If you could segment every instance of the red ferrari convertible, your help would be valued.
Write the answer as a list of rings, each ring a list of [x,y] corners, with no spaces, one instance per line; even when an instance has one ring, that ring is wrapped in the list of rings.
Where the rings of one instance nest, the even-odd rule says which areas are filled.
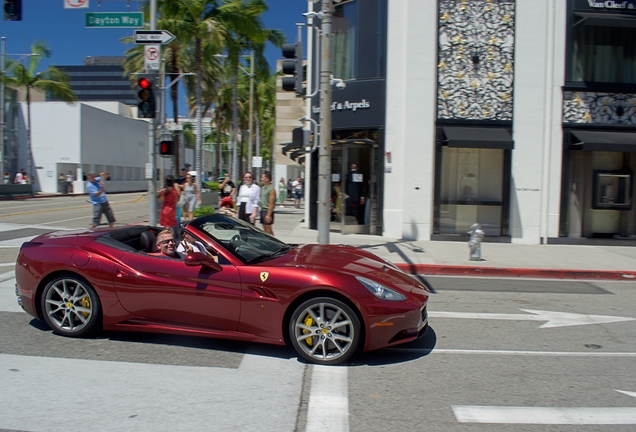
[[[367,351],[407,342],[423,334],[427,327],[427,288],[389,262],[365,250],[343,245],[292,245],[284,243],[237,219],[221,215],[212,215],[196,219],[182,229],[174,229],[175,236],[189,234],[204,246],[205,251],[188,253],[183,260],[156,254],[156,238],[159,228],[146,226],[129,226],[121,228],[56,232],[42,235],[22,245],[16,264],[16,292],[19,302],[27,313],[46,322],[58,334],[71,337],[82,337],[98,329],[205,336],[274,344],[291,344],[300,356],[315,364],[336,364],[346,360],[357,351]]]

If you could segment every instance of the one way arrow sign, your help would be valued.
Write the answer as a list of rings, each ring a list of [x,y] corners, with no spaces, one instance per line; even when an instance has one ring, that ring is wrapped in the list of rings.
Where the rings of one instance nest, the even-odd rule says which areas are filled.
[[[135,44],[167,44],[174,40],[175,36],[169,32],[165,30],[135,30]]]

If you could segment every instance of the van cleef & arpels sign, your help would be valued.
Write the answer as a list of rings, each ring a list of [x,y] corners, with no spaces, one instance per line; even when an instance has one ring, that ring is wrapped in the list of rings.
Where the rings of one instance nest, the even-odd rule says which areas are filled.
[[[624,1],[608,0],[604,1],[590,0],[577,0],[575,4],[575,9],[580,10],[597,10],[620,11],[631,11],[636,12],[636,1]]]

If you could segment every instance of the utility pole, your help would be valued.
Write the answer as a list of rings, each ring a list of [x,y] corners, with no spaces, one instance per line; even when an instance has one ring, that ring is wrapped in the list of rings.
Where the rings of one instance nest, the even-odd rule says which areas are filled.
[[[151,118],[148,122],[148,162],[151,172],[151,176],[148,181],[149,216],[149,225],[153,226],[157,226],[157,207],[156,186],[155,179],[156,175],[155,150],[155,119]],[[156,30],[157,0],[150,0],[150,30]]]
[[[319,150],[317,218],[318,238],[318,244],[329,244],[330,212],[331,174],[331,123],[332,118],[331,113],[331,47],[330,42],[332,18],[332,0],[323,0],[323,13],[321,29],[322,33],[321,37],[320,88],[321,101],[320,106],[320,143]]]
[[[4,163],[5,159],[5,88],[4,84],[5,62],[5,48],[6,38],[2,35],[0,45],[0,77],[2,78],[0,81],[0,174],[4,175],[5,169]]]

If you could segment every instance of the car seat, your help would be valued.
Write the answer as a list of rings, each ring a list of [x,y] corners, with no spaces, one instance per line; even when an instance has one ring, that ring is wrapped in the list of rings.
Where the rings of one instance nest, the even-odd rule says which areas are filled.
[[[153,253],[157,252],[156,239],[155,234],[151,231],[145,231],[141,233],[140,241],[142,250],[148,253]]]
[[[173,226],[169,228],[173,235],[173,238],[175,242],[176,247],[180,244],[183,239],[183,229],[179,226]]]

